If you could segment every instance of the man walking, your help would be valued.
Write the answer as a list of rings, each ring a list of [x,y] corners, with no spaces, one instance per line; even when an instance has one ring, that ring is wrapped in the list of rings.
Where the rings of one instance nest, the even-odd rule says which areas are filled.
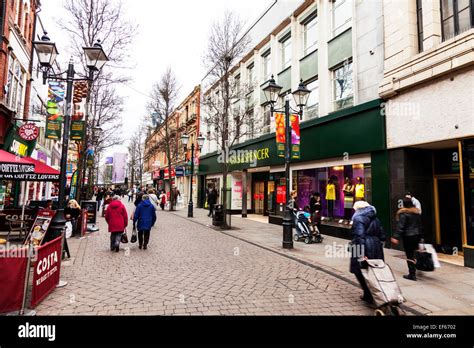
[[[146,250],[148,245],[150,236],[150,232],[156,221],[156,210],[154,206],[150,201],[149,195],[145,194],[142,199],[143,200],[138,206],[135,212],[134,217],[134,224],[136,224],[138,231],[139,249],[143,249]]]
[[[217,202],[217,192],[214,187],[211,186],[209,189],[208,197],[207,199],[209,207],[209,212],[208,217],[213,217],[214,213],[214,206]]]

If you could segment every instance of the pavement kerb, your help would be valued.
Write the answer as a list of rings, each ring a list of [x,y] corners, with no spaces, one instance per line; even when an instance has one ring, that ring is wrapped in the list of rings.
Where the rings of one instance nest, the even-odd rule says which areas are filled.
[[[309,267],[325,273],[354,286],[359,287],[359,284],[352,280],[340,274],[340,272],[328,266],[317,265],[314,261],[310,262],[301,258],[296,257],[282,252],[275,248],[268,247],[236,236],[229,233],[219,228],[215,228],[211,227],[207,224],[202,223],[196,220],[190,219],[181,215],[175,211],[170,211],[169,213],[186,220],[223,234],[229,237],[236,239],[254,246],[279,255]],[[402,305],[402,309],[413,314],[413,315],[420,316],[426,315],[406,305]]]

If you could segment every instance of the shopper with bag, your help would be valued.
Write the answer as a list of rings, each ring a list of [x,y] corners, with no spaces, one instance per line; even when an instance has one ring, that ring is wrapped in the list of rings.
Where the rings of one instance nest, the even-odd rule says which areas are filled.
[[[367,264],[366,260],[384,260],[383,242],[385,241],[386,237],[380,221],[376,215],[376,209],[368,203],[364,201],[359,201],[354,204],[353,208],[355,212],[352,218],[353,223],[352,230],[350,272],[354,274],[359,282],[364,292],[360,299],[370,304],[374,304],[374,299],[369,289],[365,279],[360,268],[367,268]]]
[[[115,195],[112,200],[105,212],[105,218],[108,225],[108,230],[111,234],[110,239],[110,247],[111,251],[119,252],[119,248],[122,237],[122,235],[127,232],[125,231],[128,224],[128,217],[126,208],[120,200],[120,196]]]
[[[398,211],[396,215],[397,227],[391,239],[392,244],[397,245],[399,244],[400,239],[402,239],[407,261],[409,273],[410,274],[402,276],[406,279],[416,281],[416,263],[415,252],[418,250],[422,235],[421,228],[421,210],[415,207],[411,198],[405,197],[403,200],[403,208]]]
[[[149,195],[143,195],[143,201],[140,203],[135,211],[134,218],[134,223],[137,225],[138,233],[139,249],[143,249],[146,250],[149,242],[150,236],[150,232],[156,221],[156,210],[154,205],[150,201]]]

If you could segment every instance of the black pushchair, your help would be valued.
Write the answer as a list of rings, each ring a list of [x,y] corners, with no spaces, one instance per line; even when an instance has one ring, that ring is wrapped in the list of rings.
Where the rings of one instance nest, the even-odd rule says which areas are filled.
[[[305,244],[316,243],[322,243],[323,239],[324,239],[319,231],[315,225],[317,231],[312,232],[310,228],[311,223],[310,214],[303,211],[298,211],[295,209],[293,209],[294,221],[296,232],[294,236],[294,241],[299,241],[304,240]]]

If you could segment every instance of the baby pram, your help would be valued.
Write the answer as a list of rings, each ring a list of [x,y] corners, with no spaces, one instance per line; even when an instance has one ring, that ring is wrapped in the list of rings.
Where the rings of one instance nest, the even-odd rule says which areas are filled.
[[[390,314],[398,316],[405,314],[399,305],[406,301],[402,294],[391,269],[383,260],[376,259],[374,260],[366,260],[367,268],[362,268],[362,273],[366,281],[368,287],[376,304],[375,315],[380,316]]]
[[[316,243],[322,243],[323,238],[316,226],[316,232],[312,232],[310,229],[311,220],[310,219],[310,214],[304,211],[297,211],[295,208],[293,211],[294,217],[294,221],[296,232],[294,236],[294,240],[297,241],[304,240],[305,244]]]

